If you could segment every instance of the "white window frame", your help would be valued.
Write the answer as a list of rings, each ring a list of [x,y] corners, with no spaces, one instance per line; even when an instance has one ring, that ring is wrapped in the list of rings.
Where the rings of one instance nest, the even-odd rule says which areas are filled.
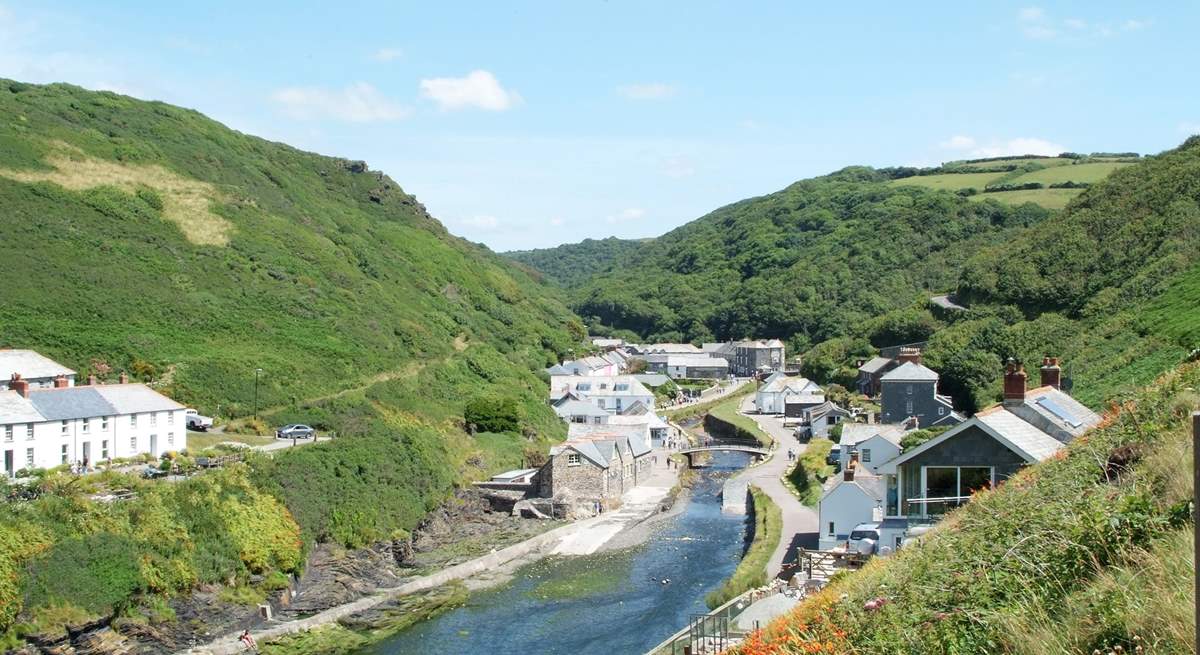
[[[828,537],[836,537],[835,523],[834,521],[828,521]]]
[[[68,435],[70,431],[69,430],[69,420],[61,420],[61,432],[59,432],[63,435]]]
[[[109,428],[109,416],[101,417],[101,432],[107,432]]]
[[[149,415],[149,424],[152,428],[157,426],[157,413],[151,412]]]
[[[26,448],[26,468],[29,469],[34,467],[35,461],[35,449],[31,447]]]
[[[64,464],[68,463],[69,459],[69,448],[67,444],[61,444],[61,463]]]
[[[579,454],[571,452],[567,454],[567,466],[581,466],[581,458]]]
[[[13,441],[14,425],[6,425],[5,428],[5,439],[4,437],[5,442],[9,442]]]
[[[167,412],[167,424],[169,425],[173,425],[174,423],[174,412]]]
[[[862,448],[861,451],[861,460],[863,463],[867,463],[871,462],[871,448]]]
[[[906,418],[913,415],[913,403],[911,399],[906,401]]]
[[[26,431],[26,440],[33,440],[35,435],[34,424],[30,423],[25,425]]]
[[[135,428],[138,426],[138,414],[135,413],[130,415],[130,427]]]
[[[172,430],[167,433],[167,443],[170,447],[174,445],[174,438],[175,434]]]
[[[88,434],[90,431],[90,418],[83,418],[81,421],[81,432],[84,434]]]
[[[927,473],[927,469],[955,469],[956,473],[956,497],[960,498],[963,497],[961,485],[961,468],[985,468],[989,469],[989,486],[994,488],[996,483],[995,478],[995,466],[972,466],[950,465],[923,465],[921,468],[921,483],[920,490],[923,498],[928,498]],[[921,512],[920,516],[924,517],[928,516],[928,502],[921,503]]]
[[[130,438],[130,444],[132,452],[136,454],[138,451],[138,439],[136,435],[132,435]]]
[[[101,459],[105,460],[109,459],[109,440],[105,439],[101,441]]]

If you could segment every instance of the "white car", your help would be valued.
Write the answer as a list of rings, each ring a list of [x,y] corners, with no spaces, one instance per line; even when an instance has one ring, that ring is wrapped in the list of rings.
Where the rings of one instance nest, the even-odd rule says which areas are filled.
[[[213,426],[213,419],[209,417],[201,415],[195,409],[185,409],[185,422],[187,429],[198,431],[206,431]]]
[[[876,554],[880,538],[879,527],[879,523],[864,523],[856,526],[850,533],[847,548],[848,552],[864,555],[871,555]]]

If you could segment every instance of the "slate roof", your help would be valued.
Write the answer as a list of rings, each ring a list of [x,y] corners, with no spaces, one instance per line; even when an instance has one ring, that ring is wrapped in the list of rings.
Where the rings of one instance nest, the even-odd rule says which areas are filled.
[[[33,423],[40,422],[44,419],[31,402],[15,391],[0,391],[0,424]]]
[[[651,449],[644,436],[645,426],[589,426],[581,424],[572,424],[569,428],[569,436],[568,440],[551,448],[550,453],[551,457],[559,455],[569,449],[574,450],[602,468],[607,469],[616,449],[631,453],[636,458],[650,453]]]
[[[818,385],[803,377],[790,377],[777,373],[767,378],[766,382],[758,389],[757,393],[778,393],[788,391],[795,393],[814,392],[818,392],[823,393]]]
[[[667,366],[702,367],[713,367],[728,368],[728,361],[723,358],[710,356],[706,354],[668,354],[666,357]]]
[[[882,376],[881,381],[937,381],[939,378],[939,374],[923,365],[912,362],[905,362]]]
[[[608,420],[608,425],[646,425],[651,429],[664,429],[668,427],[667,423],[655,414],[651,413],[637,415],[619,414],[610,416]]]
[[[183,405],[157,392],[142,384],[133,383],[120,385],[103,385],[91,387],[105,400],[116,409],[118,414],[130,414],[146,412],[169,411],[184,409]]]
[[[585,416],[590,417],[603,416],[607,416],[608,412],[591,403],[568,397],[563,399],[553,405],[556,413],[560,418],[565,418],[573,416]]]
[[[1012,448],[1027,459],[1033,461],[1043,461],[1059,450],[1065,447],[1063,443],[1040,430],[1003,407],[977,414],[975,418],[998,434]]]
[[[25,379],[51,378],[61,375],[74,376],[76,372],[32,350],[14,349],[0,349],[0,381],[7,381],[11,379],[13,373],[18,373]]]
[[[57,389],[47,389],[31,390],[29,399],[38,412],[47,420],[67,420],[115,415],[120,413],[92,386]]]
[[[890,364],[893,360],[889,358],[876,356],[858,368],[859,371],[870,374],[876,373]]]
[[[895,445],[899,445],[905,432],[900,425],[890,424],[870,424],[846,422],[843,425],[841,438],[839,442],[844,449],[861,443],[877,435],[881,436]]]
[[[1047,429],[1052,427],[1068,434],[1070,438],[1078,436],[1101,421],[1102,417],[1091,410],[1068,394],[1054,387],[1046,386],[1027,391],[1024,406],[1036,413],[1038,418],[1029,415],[1029,412],[1021,412],[1022,418],[1035,423],[1040,428]]]
[[[669,378],[663,374],[636,374],[631,377],[633,377],[645,385],[653,387],[657,387],[666,383]]]

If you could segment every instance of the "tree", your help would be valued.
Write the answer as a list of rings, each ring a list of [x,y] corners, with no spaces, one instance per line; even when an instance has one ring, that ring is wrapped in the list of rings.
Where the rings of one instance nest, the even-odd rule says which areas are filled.
[[[464,421],[472,432],[515,433],[520,431],[521,414],[520,407],[516,399],[511,397],[481,396],[468,402],[464,410]]]

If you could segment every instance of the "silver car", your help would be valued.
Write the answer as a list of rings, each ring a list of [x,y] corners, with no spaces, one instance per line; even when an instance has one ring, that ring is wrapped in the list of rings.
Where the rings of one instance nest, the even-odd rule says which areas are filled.
[[[305,439],[312,438],[315,434],[315,430],[310,426],[302,424],[289,424],[279,428],[276,432],[276,437],[282,439]]]

